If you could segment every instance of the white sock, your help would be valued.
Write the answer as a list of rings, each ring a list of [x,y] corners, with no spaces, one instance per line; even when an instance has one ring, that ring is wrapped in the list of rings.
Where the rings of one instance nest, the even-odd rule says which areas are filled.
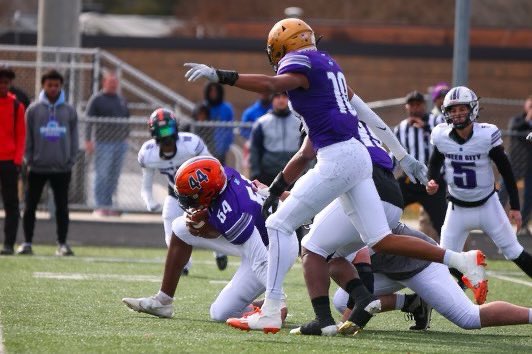
[[[223,257],[225,254],[221,252],[216,251],[214,252],[213,252],[215,257],[218,258]]]
[[[447,265],[450,268],[455,268],[463,272],[464,266],[463,258],[462,257],[461,253],[452,251],[447,249],[444,255],[443,264]]]
[[[264,302],[261,308],[262,313],[266,314],[267,315],[271,315],[280,314],[281,309],[283,301],[279,299],[274,299],[266,297]]]
[[[529,311],[529,318],[528,323],[531,324],[532,324],[532,308],[530,308]]]
[[[31,248],[32,244],[31,242],[24,242],[23,244],[24,248],[26,246],[30,246]]]
[[[168,305],[173,303],[174,299],[165,293],[160,290],[159,291],[155,296],[155,297],[160,303],[164,305]]]
[[[298,249],[297,238],[280,230],[268,229],[269,242],[268,257],[266,296],[265,306],[268,300],[278,300],[279,304],[275,311],[280,311],[280,301],[284,299],[284,295],[282,287],[286,274],[290,269],[294,263],[297,257]],[[266,308],[269,309],[268,305]]]
[[[396,297],[395,310],[400,310],[403,308],[405,300],[405,294],[397,293],[395,295]]]

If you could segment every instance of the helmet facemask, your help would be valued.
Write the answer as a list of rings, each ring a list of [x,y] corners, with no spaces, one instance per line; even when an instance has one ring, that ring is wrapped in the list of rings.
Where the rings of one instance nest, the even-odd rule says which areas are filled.
[[[475,93],[467,87],[461,86],[452,89],[446,94],[442,107],[441,105],[441,110],[447,123],[451,125],[456,129],[463,129],[465,128],[477,119],[479,110],[480,108],[478,99]],[[455,107],[460,107],[458,106],[465,107],[468,111],[467,113],[457,112],[454,114],[455,118],[451,116],[451,110]],[[460,118],[461,113],[465,115],[465,119],[455,122],[456,118]]]

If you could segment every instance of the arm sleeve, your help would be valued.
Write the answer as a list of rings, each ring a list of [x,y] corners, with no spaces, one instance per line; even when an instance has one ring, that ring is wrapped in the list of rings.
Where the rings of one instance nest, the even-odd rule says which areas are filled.
[[[495,164],[504,181],[506,187],[509,195],[510,203],[510,208],[513,210],[520,210],[520,205],[517,186],[511,166],[508,158],[504,151],[503,145],[499,145],[489,150],[489,156]]]
[[[15,154],[14,163],[17,165],[21,165],[23,160],[25,144],[26,129],[25,116],[24,118],[25,113],[25,109],[22,103],[19,103],[17,107],[17,112],[15,112],[16,122],[16,130],[15,134],[16,138],[15,145]]]
[[[392,131],[384,121],[364,102],[354,93],[350,102],[352,107],[357,111],[358,118],[369,126],[375,134],[388,148],[392,153],[396,159],[400,161],[403,157],[407,155],[407,151],[403,147]]]
[[[33,158],[33,150],[34,148],[32,132],[33,131],[32,126],[32,121],[33,109],[28,109],[25,114],[26,116],[26,127],[25,150],[25,160],[27,165],[31,165]]]
[[[141,196],[142,199],[145,203],[148,209],[156,203],[153,197],[152,189],[153,183],[154,170],[149,168],[142,168],[142,173]]]
[[[260,176],[260,163],[262,156],[264,152],[263,141],[263,132],[261,123],[256,123],[253,128],[251,133],[250,154],[250,176],[252,179]]]
[[[438,150],[436,146],[434,146],[434,149],[430,158],[429,162],[428,171],[429,169],[428,175],[428,179],[430,180],[432,179],[437,180],[442,177],[440,172],[444,161],[445,156]]]
[[[72,167],[76,162],[79,149],[79,140],[78,123],[78,119],[76,110],[72,107],[72,119],[70,123],[71,133],[71,152],[69,166]]]

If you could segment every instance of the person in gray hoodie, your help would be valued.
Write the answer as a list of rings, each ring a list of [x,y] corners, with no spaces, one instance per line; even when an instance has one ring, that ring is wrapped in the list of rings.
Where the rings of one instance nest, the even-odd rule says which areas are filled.
[[[68,194],[72,168],[76,160],[79,148],[78,137],[78,122],[76,110],[70,105],[65,102],[65,95],[62,87],[64,78],[57,70],[50,70],[42,75],[41,82],[43,88],[37,101],[32,103],[26,112],[27,127],[25,161],[28,169],[27,186],[23,223],[25,242],[18,249],[18,254],[34,254],[31,247],[34,231],[36,209],[46,182],[49,182],[53,192],[56,210],[57,236],[58,248],[55,255],[62,256],[72,256],[73,252],[66,242],[69,223]]]

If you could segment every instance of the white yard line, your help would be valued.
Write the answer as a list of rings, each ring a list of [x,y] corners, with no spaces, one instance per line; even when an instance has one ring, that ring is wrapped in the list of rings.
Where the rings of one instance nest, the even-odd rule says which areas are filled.
[[[6,352],[4,344],[3,331],[2,323],[0,321],[0,354],[4,354],[8,353]]]
[[[532,287],[532,282],[516,278],[503,275],[497,272],[491,271],[487,271],[487,275],[491,277],[521,285]]]
[[[39,278],[51,279],[64,280],[105,280],[122,281],[145,282],[149,282],[160,283],[162,278],[158,277],[145,275],[133,275],[111,274],[96,274],[74,273],[64,273],[42,272],[34,272],[32,277]]]

